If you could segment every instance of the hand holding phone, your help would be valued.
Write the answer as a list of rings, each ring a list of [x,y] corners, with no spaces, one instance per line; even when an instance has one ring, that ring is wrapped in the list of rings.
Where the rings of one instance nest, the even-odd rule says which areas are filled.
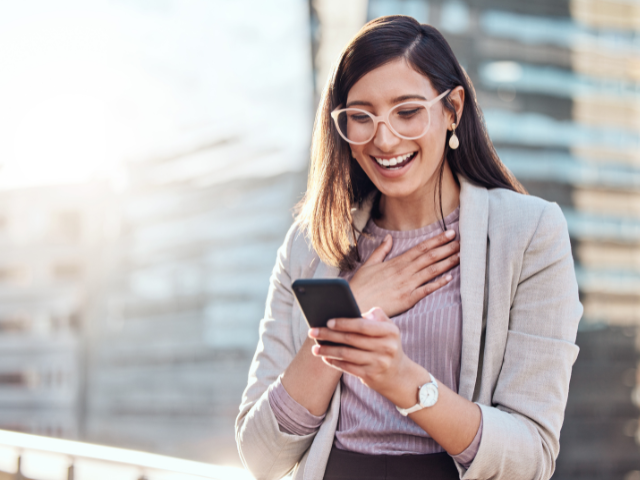
[[[361,313],[347,281],[339,278],[332,279],[300,279],[293,282],[292,289],[310,328],[319,328],[326,327],[328,320],[336,318],[361,318]],[[333,342],[323,341],[317,341],[323,345],[341,345]]]

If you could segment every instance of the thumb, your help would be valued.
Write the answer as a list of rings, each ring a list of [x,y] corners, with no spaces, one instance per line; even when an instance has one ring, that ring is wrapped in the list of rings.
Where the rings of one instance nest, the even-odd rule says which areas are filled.
[[[368,311],[362,314],[362,318],[375,321],[382,322],[389,321],[388,317],[380,307],[373,307]]]
[[[387,234],[380,245],[378,246],[363,265],[373,265],[377,264],[382,263],[391,250],[393,242],[390,234]]]

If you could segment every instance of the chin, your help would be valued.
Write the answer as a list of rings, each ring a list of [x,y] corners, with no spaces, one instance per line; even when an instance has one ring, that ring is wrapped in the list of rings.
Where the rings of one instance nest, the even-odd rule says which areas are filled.
[[[381,184],[377,186],[379,191],[385,196],[389,198],[395,198],[399,199],[411,197],[415,194],[420,190],[418,186],[412,185],[387,185]]]

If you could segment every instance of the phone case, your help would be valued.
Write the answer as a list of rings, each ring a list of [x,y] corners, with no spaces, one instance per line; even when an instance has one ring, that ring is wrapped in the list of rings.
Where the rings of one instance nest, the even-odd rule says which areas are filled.
[[[300,279],[293,282],[292,288],[303,313],[310,327],[325,327],[328,320],[335,318],[361,318],[361,313],[349,286],[348,282],[343,279]],[[317,342],[324,345],[337,345],[333,342],[319,341]]]

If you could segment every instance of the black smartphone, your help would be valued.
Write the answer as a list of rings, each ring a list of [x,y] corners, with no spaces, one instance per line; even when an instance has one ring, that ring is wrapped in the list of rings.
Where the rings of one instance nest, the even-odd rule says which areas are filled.
[[[326,327],[328,320],[336,318],[361,318],[361,313],[347,281],[339,278],[333,279],[299,279],[293,282],[292,287],[297,300],[310,327],[315,328]],[[341,345],[334,342],[324,341],[317,341],[323,345]]]

